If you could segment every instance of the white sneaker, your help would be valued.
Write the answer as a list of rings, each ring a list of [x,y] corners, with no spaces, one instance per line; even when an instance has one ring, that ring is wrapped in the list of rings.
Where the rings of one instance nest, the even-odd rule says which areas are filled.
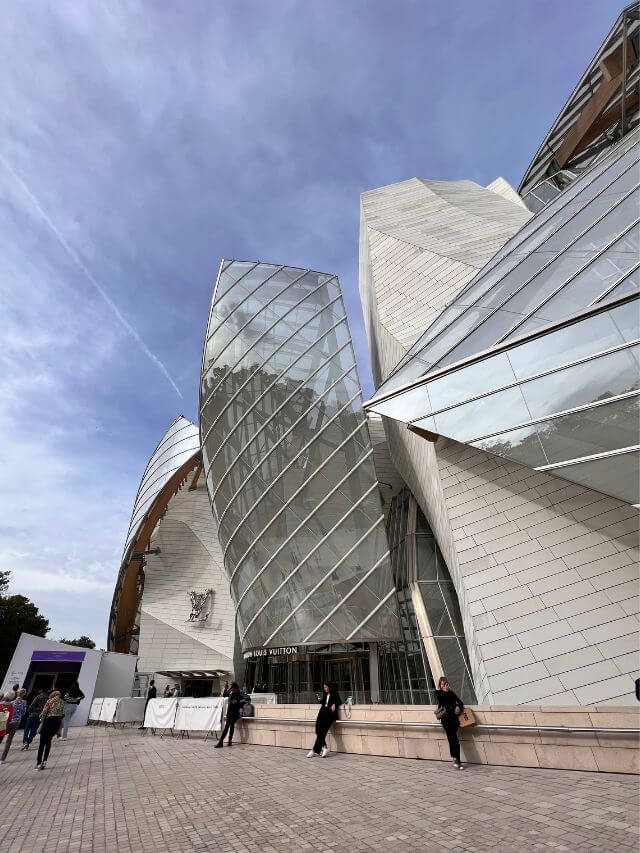
[[[66,735],[65,737],[64,735],[62,738],[62,741],[66,741],[67,739]]]
[[[329,752],[328,748],[326,746],[322,748],[321,753],[321,757],[323,758],[327,756]]]
[[[318,754],[316,753],[312,750],[310,750],[307,755],[306,757],[309,758],[313,758],[318,757]]]

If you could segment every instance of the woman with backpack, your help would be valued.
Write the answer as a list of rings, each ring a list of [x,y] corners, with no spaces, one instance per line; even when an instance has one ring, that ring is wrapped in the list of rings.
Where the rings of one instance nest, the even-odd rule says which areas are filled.
[[[449,743],[450,753],[453,760],[453,766],[459,770],[465,769],[460,761],[460,745],[457,733],[459,726],[459,716],[464,709],[464,704],[451,689],[447,678],[443,676],[439,680],[436,695],[438,705],[435,715],[440,721],[445,731]]]
[[[330,682],[323,683],[323,690],[320,707],[316,721],[315,732],[316,730],[316,740],[313,747],[306,756],[309,758],[322,757],[326,757],[329,751],[326,742],[326,736],[332,724],[338,719],[339,709],[342,703],[341,699],[334,687]]]
[[[40,731],[40,740],[38,749],[36,769],[41,770],[45,769],[49,754],[52,740],[58,731],[65,715],[65,705],[59,690],[53,690],[44,706],[40,719],[42,723]]]

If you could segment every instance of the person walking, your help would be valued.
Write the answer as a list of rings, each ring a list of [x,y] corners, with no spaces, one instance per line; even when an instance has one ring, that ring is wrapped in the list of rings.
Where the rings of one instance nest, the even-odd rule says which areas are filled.
[[[75,713],[80,702],[85,698],[84,694],[81,690],[77,681],[75,681],[71,688],[64,694],[65,712],[63,719],[63,733],[62,740],[66,742],[68,735],[68,728],[72,717]]]
[[[13,691],[11,691],[4,695],[5,696],[0,695],[0,744],[3,741],[11,722],[13,711],[13,705],[12,705],[14,698]]]
[[[339,711],[342,701],[338,693],[330,682],[323,683],[323,690],[320,707],[316,721],[315,729],[316,733],[316,740],[313,747],[306,756],[309,758],[322,757],[326,757],[329,751],[326,742],[326,736],[331,726],[338,718]]]
[[[148,690],[145,704],[143,714],[143,723],[137,728],[141,729],[145,729],[144,720],[146,713],[147,707],[151,699],[156,699],[157,691],[155,685],[155,681],[156,680],[152,679]]]
[[[0,764],[5,763],[13,738],[19,727],[20,723],[27,711],[27,704],[24,698],[27,691],[23,688],[19,688],[16,697],[12,702],[12,713],[10,722],[7,727],[3,750],[0,759]]]
[[[65,705],[59,690],[53,690],[44,706],[40,719],[42,723],[38,749],[36,769],[41,770],[45,769],[49,754],[52,740],[58,731],[65,714]]]
[[[439,679],[436,695],[438,706],[437,715],[446,734],[454,767],[459,770],[464,770],[460,760],[460,745],[457,733],[459,726],[459,716],[464,709],[464,704],[451,689],[448,679],[443,676]],[[445,711],[440,717],[439,711]]]
[[[228,746],[232,746],[232,741],[236,724],[241,714],[242,707],[248,700],[248,696],[240,691],[237,683],[233,682],[230,689],[228,699],[226,714],[225,725],[219,740],[214,748],[222,748],[224,744],[224,737],[229,734]]]
[[[38,727],[40,723],[40,716],[48,697],[47,693],[37,688],[35,692],[35,696],[28,708],[26,721],[23,734],[23,743],[22,750],[24,751],[28,749],[36,735]]]

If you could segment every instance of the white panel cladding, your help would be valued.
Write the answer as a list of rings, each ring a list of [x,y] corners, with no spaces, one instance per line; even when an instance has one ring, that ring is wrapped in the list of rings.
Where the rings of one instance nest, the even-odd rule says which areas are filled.
[[[373,372],[377,384],[386,378],[407,350],[475,274],[522,225],[531,215],[525,208],[508,197],[508,193],[485,188],[470,181],[426,181],[415,178],[363,193],[361,197],[360,256],[360,292],[372,357]]]
[[[382,416],[372,413],[366,416],[373,453],[374,466],[379,485],[380,496],[385,517],[387,517],[393,497],[403,489],[405,483],[392,461],[383,423]]]
[[[211,512],[206,486],[202,477],[194,490],[189,490],[191,475],[170,501],[166,513],[151,537],[150,548],[161,547],[160,555],[148,555],[145,571],[145,583],[141,606],[139,649],[139,670],[148,672],[182,670],[220,670],[232,673],[235,630],[234,608],[231,599],[215,522]],[[191,608],[189,591],[205,592],[209,587],[214,590],[213,606],[208,622],[201,626],[188,621]]]
[[[522,199],[515,190],[503,177],[499,176],[487,185],[487,189],[507,199],[512,202],[521,206],[526,207]]]
[[[634,704],[634,678],[638,676],[638,666],[630,667],[629,655],[639,651],[640,620],[636,613],[627,613],[623,603],[637,596],[640,580],[638,543],[640,526],[637,509],[599,493],[442,438],[434,447],[446,507],[457,554],[457,572],[452,571],[463,607],[473,600],[475,615],[469,617],[473,626],[467,637],[471,657],[486,674],[487,699],[496,704],[516,704],[529,701],[556,702],[559,691],[565,694],[564,701],[581,705],[610,699],[621,705]]]

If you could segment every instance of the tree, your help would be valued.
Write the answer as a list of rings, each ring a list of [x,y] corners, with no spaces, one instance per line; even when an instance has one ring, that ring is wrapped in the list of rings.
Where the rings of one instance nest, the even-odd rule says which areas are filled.
[[[95,642],[85,635],[81,635],[78,639],[72,639],[60,638],[59,642],[78,647],[93,649],[95,648]]]
[[[37,607],[27,598],[21,595],[4,595],[8,588],[11,574],[9,571],[0,571],[0,673],[6,673],[18,643],[20,636],[23,632],[43,637],[47,634],[49,627],[49,621],[41,615]]]

